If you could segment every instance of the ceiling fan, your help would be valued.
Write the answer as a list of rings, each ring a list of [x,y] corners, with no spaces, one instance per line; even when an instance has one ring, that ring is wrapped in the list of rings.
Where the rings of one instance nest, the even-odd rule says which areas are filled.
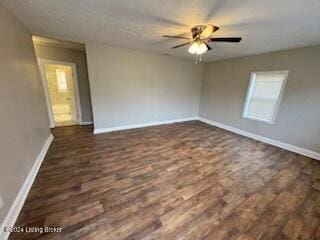
[[[198,59],[198,54],[200,57],[200,62],[201,60],[201,55],[206,52],[212,50],[212,49],[209,44],[211,42],[226,42],[237,43],[241,41],[241,37],[212,37],[211,34],[219,30],[220,28],[216,26],[208,24],[204,25],[198,25],[191,28],[192,37],[190,38],[182,36],[163,35],[163,37],[172,38],[182,39],[189,40],[186,42],[172,47],[172,50],[173,49],[188,45],[190,45],[189,50],[188,48],[189,53],[197,55],[196,56],[196,63]]]

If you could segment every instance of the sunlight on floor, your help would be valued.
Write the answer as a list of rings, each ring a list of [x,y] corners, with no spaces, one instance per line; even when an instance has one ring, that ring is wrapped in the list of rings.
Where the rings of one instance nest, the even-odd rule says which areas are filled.
[[[71,118],[71,114],[55,114],[54,116],[55,122],[62,122],[69,121],[73,120]]]

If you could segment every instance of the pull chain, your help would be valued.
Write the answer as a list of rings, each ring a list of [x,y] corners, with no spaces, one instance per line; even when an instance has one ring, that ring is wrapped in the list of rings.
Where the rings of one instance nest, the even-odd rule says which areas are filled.
[[[199,63],[197,62],[202,62],[202,54],[195,54],[195,64]]]

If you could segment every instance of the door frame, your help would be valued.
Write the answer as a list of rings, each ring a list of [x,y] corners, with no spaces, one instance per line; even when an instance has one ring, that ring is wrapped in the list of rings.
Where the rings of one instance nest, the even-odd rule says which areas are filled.
[[[39,67],[43,85],[46,102],[49,118],[50,128],[54,128],[55,124],[53,112],[50,98],[49,94],[47,78],[46,77],[44,65],[46,64],[59,65],[64,65],[71,66],[73,75],[73,79],[75,94],[76,108],[77,114],[76,112],[77,120],[79,126],[82,122],[82,116],[80,99],[79,88],[76,65],[75,63],[62,61],[49,60],[49,59],[37,58],[38,63]]]

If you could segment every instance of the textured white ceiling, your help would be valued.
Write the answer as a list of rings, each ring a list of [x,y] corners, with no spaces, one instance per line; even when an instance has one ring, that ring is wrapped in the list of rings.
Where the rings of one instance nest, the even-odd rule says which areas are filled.
[[[218,59],[235,57],[298,47],[320,44],[320,0],[315,0],[0,0],[29,28],[31,32],[36,34],[85,43],[90,42],[98,42],[118,46],[183,57],[192,58],[185,47],[178,49],[170,49],[170,47],[183,42],[183,40],[167,39],[160,37],[164,34],[182,34],[189,31],[190,27],[198,24],[209,23],[222,27],[214,36],[242,37],[243,41],[239,44],[225,43],[212,43],[213,50],[204,55],[204,60],[209,61]]]

